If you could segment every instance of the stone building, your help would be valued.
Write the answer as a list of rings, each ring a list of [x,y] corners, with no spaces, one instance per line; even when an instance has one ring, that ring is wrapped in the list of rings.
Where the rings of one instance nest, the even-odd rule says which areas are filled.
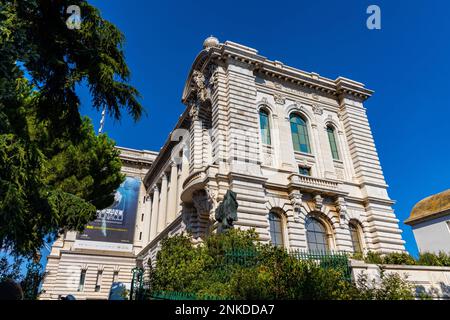
[[[121,171],[129,178],[135,178],[138,183],[140,190],[136,195],[137,209],[129,218],[130,224],[127,228],[131,231],[126,236],[115,239],[106,239],[109,241],[94,241],[99,239],[84,240],[75,232],[68,232],[55,241],[47,258],[46,274],[44,278],[40,299],[49,300],[55,300],[70,294],[81,300],[88,299],[107,299],[113,282],[131,283],[132,275],[131,271],[136,265],[136,256],[146,244],[142,237],[145,226],[143,220],[141,208],[146,191],[142,182],[141,182],[156,156],[156,152],[142,151],[118,147],[123,166]]]
[[[234,226],[242,229],[255,228],[262,241],[291,249],[361,252],[369,250],[383,252],[404,251],[404,242],[392,206],[394,202],[390,199],[363,103],[374,93],[361,83],[341,77],[334,80],[288,66],[277,60],[273,61],[259,54],[257,50],[229,41],[221,44],[214,36],[206,39],[189,72],[182,97],[185,109],[158,154],[122,149],[122,158],[129,157],[123,171],[143,179],[137,207],[136,231],[132,248],[126,252],[105,247],[99,251],[87,240],[76,246],[75,234],[68,234],[53,245],[47,268],[49,274],[44,283],[45,294],[41,298],[53,298],[69,292],[81,299],[107,297],[106,291],[96,292],[99,271],[104,269],[102,281],[109,285],[119,265],[121,281],[130,281],[132,266],[138,261],[145,263],[154,261],[162,238],[183,232],[190,232],[196,242],[201,241],[218,227],[214,217],[215,209],[229,189],[237,193],[238,219]],[[60,271],[65,266],[74,268],[75,284],[67,290],[62,285],[68,275]],[[86,269],[83,291],[77,291]]]
[[[213,213],[229,188],[237,193],[238,217],[235,226],[244,229],[255,228],[262,241],[292,249],[361,251],[371,250],[383,252],[404,251],[404,245],[396,216],[391,207],[394,202],[390,199],[363,103],[373,93],[361,83],[341,77],[333,80],[288,66],[277,60],[272,61],[259,54],[257,50],[229,41],[221,43],[213,36],[204,41],[204,48],[195,59],[187,78],[182,97],[185,109],[144,179],[148,197],[150,212],[148,243],[138,256],[145,262],[154,257],[161,239],[186,230],[194,236],[195,241],[200,241],[217,227]]]
[[[450,189],[447,190],[442,192],[428,197],[418,202],[412,210],[410,216],[404,223],[412,226],[413,232],[420,252],[430,252],[437,253],[440,251],[450,253]]]

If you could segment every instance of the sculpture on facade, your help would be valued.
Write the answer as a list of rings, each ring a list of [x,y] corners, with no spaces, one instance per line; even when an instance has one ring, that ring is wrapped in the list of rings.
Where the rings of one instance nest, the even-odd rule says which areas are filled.
[[[218,231],[222,232],[233,227],[233,223],[237,220],[237,213],[238,203],[236,199],[236,193],[230,190],[229,189],[226,193],[224,198],[217,208],[215,212],[215,219],[220,223]]]

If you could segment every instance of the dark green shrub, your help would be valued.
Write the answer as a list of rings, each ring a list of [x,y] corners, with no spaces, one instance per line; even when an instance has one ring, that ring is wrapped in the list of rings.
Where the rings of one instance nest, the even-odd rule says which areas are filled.
[[[422,265],[431,266],[450,266],[450,254],[446,254],[446,253],[441,251],[437,254],[426,252],[420,253],[418,261],[418,264]]]
[[[383,258],[381,253],[377,252],[370,251],[365,255],[364,260],[366,263],[379,264],[383,264],[384,262]]]
[[[367,284],[360,287],[345,278],[344,271],[339,268],[325,268],[316,260],[302,260],[282,249],[269,245],[263,245],[257,242],[257,237],[254,231],[231,230],[219,235],[211,235],[203,245],[193,246],[190,237],[184,236],[177,236],[163,240],[161,249],[157,255],[156,268],[148,271],[151,276],[150,287],[150,299],[153,292],[167,292],[187,294],[198,299],[211,297],[227,299],[283,299],[333,300],[346,299],[399,299],[408,298],[408,285],[405,280],[389,275],[385,277],[378,288],[372,288]],[[370,254],[372,261],[379,261],[379,254]],[[395,258],[400,261],[405,258]]]
[[[403,252],[390,252],[392,253],[385,254],[383,257],[383,264],[387,264],[406,265],[414,265],[416,264],[416,260],[411,256],[407,253]]]

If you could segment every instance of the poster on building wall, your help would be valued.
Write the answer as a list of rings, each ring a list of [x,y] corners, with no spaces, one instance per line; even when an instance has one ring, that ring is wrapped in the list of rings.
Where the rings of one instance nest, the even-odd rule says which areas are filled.
[[[97,211],[97,219],[86,226],[83,232],[77,234],[77,241],[74,243],[76,248],[122,251],[131,251],[133,242],[138,202],[139,192],[141,182],[139,178],[131,177],[127,177],[117,190],[114,196],[114,202],[110,207]]]

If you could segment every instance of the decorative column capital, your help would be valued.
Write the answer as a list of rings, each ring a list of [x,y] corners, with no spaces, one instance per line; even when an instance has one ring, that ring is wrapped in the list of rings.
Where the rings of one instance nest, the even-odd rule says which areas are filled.
[[[155,184],[153,187],[153,192],[159,192],[159,187]]]
[[[198,121],[199,119],[199,107],[196,103],[192,103],[189,111],[189,115],[192,119],[194,121]]]

